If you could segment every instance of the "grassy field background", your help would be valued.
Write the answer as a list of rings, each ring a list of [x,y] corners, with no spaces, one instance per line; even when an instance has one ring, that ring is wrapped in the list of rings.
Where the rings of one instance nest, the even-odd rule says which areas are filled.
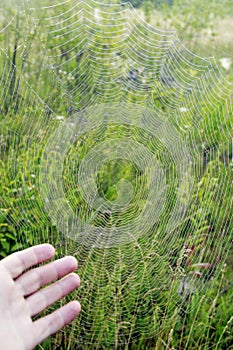
[[[232,236],[233,130],[232,98],[233,70],[233,4],[230,0],[155,1],[134,1],[135,11],[115,1],[110,9],[91,0],[86,10],[85,32],[79,28],[79,3],[70,0],[55,7],[53,2],[35,0],[21,5],[13,1],[9,2],[1,1],[0,24],[2,29],[0,39],[1,54],[0,109],[1,126],[0,149],[0,259],[19,249],[43,242],[49,242],[55,245],[58,257],[73,253],[78,259],[82,286],[71,296],[80,299],[83,309],[80,317],[64,330],[42,344],[38,349],[159,349],[233,349],[233,279]],[[44,153],[53,133],[65,122],[77,117],[91,105],[103,103],[114,105],[123,101],[129,110],[134,104],[143,109],[148,103],[179,135],[187,143],[194,165],[187,177],[192,179],[192,198],[182,197],[183,203],[188,209],[166,237],[166,226],[175,207],[178,165],[169,155],[172,147],[163,144],[158,135],[148,139],[137,126],[111,122],[92,129],[70,145],[62,173],[64,193],[77,214],[84,217],[89,210],[80,193],[77,175],[82,160],[93,147],[102,141],[128,137],[139,142],[156,155],[166,175],[167,198],[159,221],[135,241],[105,249],[89,247],[63,235],[46,211],[42,197],[40,179]],[[121,190],[130,180],[136,192],[143,188],[132,204],[131,211],[113,215],[93,212],[95,225],[100,228],[119,227],[139,214],[145,204],[149,192],[147,180],[129,161],[111,161],[102,165],[97,177],[99,195],[113,203],[117,198],[117,183],[123,179]],[[172,51],[174,60],[167,64],[166,76],[161,77],[161,63],[165,56],[167,39],[160,42],[158,51],[152,51],[150,41],[161,37],[152,27],[175,31],[183,46],[176,45],[181,49]],[[180,87],[187,84],[190,74],[200,87],[189,97],[192,103],[188,105],[187,92]],[[56,189],[56,164],[48,173],[47,190]],[[211,74],[201,73],[202,58],[209,58],[212,63]],[[55,219],[59,217],[63,199],[57,198],[53,210]],[[125,34],[125,26],[131,30],[130,39],[122,44],[121,39]],[[176,71],[182,68],[184,77],[174,83]],[[131,22],[123,20],[119,14],[114,17],[110,11],[123,13]],[[182,183],[184,194],[189,191],[189,181]],[[189,56],[190,49],[197,56]],[[158,53],[159,64],[154,58]],[[216,85],[211,79],[216,76]],[[192,62],[186,65],[186,59]]]

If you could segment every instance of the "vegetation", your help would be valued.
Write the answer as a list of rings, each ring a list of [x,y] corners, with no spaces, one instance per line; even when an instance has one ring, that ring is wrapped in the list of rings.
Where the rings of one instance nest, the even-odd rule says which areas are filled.
[[[18,8],[5,4],[1,20],[0,57],[1,74],[0,87],[0,116],[1,120],[0,155],[0,258],[31,245],[46,241],[56,245],[57,255],[72,254],[78,257],[82,286],[73,295],[81,300],[83,310],[79,318],[63,331],[37,348],[44,349],[233,349],[232,276],[233,269],[232,250],[232,183],[233,179],[232,102],[233,64],[230,59],[233,53],[232,43],[218,40],[217,23],[233,15],[232,1],[191,0],[155,1],[132,1],[136,9],[133,17],[125,4],[115,2],[110,6],[89,2],[95,8],[73,0],[42,9],[48,2],[34,0],[21,11],[17,12]],[[77,181],[82,161],[92,149],[109,139],[113,143],[119,139],[130,139],[140,143],[156,156],[166,182],[166,198],[155,202],[161,209],[160,216],[146,232],[133,241],[104,249],[98,246],[91,247],[60,231],[58,222],[65,214],[65,198],[53,197],[50,193],[57,193],[56,172],[60,162],[64,162],[62,177],[64,194],[77,216],[90,220],[99,228],[119,227],[140,215],[150,193],[148,176],[130,161],[110,159],[105,152],[106,162],[101,164],[96,174],[99,196],[112,203],[123,205],[119,194],[133,190],[136,194],[128,210],[114,213],[89,208]],[[70,131],[77,127],[80,137],[70,143],[64,161],[60,149],[51,154],[56,161],[48,168],[47,187],[41,184],[46,152],[62,123],[72,123]],[[82,113],[88,113],[88,107],[104,104],[111,110],[119,106],[130,112],[131,122],[116,122],[117,118],[106,121],[106,115],[100,115],[100,124],[95,124],[95,116],[91,120],[93,127],[86,129]],[[136,124],[137,113],[147,108],[157,113],[156,126],[159,130],[148,137],[147,129]],[[180,144],[185,144],[193,164],[186,169],[185,177],[180,180],[179,166],[186,154],[162,131],[167,128],[180,138]],[[161,34],[142,21],[142,16],[158,28],[168,29],[170,25],[176,29],[182,43],[171,32]],[[44,191],[52,204],[54,218],[48,214],[42,193]],[[218,65],[211,59],[203,59],[214,54]],[[179,220],[173,220],[172,213],[176,213]],[[198,54],[192,55],[185,45]],[[123,11],[124,16],[111,14]],[[62,138],[67,136],[65,129]],[[176,210],[177,200],[180,204]]]

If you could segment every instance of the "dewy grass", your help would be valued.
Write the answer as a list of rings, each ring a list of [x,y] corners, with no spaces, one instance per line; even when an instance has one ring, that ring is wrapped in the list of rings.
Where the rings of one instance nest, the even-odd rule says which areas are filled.
[[[124,21],[130,13],[125,10],[123,19],[110,17],[107,34],[101,37],[101,15],[105,26],[112,8],[96,9],[94,23],[91,16],[91,6],[82,10],[87,15],[85,35],[74,26],[80,22],[81,15],[77,10],[77,1],[67,1],[61,6],[52,6],[40,12],[40,20],[32,23],[28,10],[18,14],[18,20],[4,27],[0,40],[1,51],[0,62],[2,68],[0,86],[1,103],[0,170],[0,253],[1,257],[27,246],[44,241],[54,243],[59,256],[72,253],[79,259],[79,270],[82,280],[81,288],[73,295],[80,299],[83,309],[80,317],[63,331],[41,345],[37,349],[133,349],[137,350],[184,349],[231,349],[233,342],[232,302],[233,298],[232,280],[233,264],[231,256],[225,257],[224,252],[229,250],[232,239],[232,114],[226,112],[232,102],[223,91],[223,100],[214,111],[216,100],[206,106],[203,97],[208,91],[211,102],[211,83],[201,86],[200,105],[195,109],[190,89],[183,94],[181,80],[178,84],[174,78],[185,51],[184,46],[177,52],[170,48],[172,55],[168,65],[163,65],[162,76],[159,80],[160,69],[155,65],[165,61],[166,40],[151,42],[138,39],[148,35],[143,24],[128,21],[128,30],[124,29]],[[106,160],[98,165],[96,195],[122,208],[130,200],[130,210],[117,211],[112,215],[110,209],[99,213],[95,205],[89,213],[91,203],[85,203],[85,193],[80,191],[79,174],[80,164],[91,149],[109,140],[130,139],[141,144],[154,154],[154,171],[161,170],[166,183],[166,202],[162,193],[155,204],[159,207],[164,204],[160,217],[147,232],[136,240],[130,231],[132,241],[105,249],[78,244],[71,236],[62,234],[53,219],[47,215],[40,193],[40,178],[44,152],[61,123],[68,121],[67,130],[73,130],[79,124],[86,128],[85,119],[88,103],[106,101],[113,106],[122,99],[128,100],[128,105],[142,105],[149,99],[161,117],[156,120],[159,133],[150,135],[133,123],[137,116],[138,108],[132,113],[132,126],[126,117],[121,124],[115,124],[116,120],[91,129],[70,144],[61,176],[63,192],[76,214],[92,220],[98,228],[120,227],[142,211],[150,192],[150,181],[154,172],[145,172],[125,159],[111,159],[107,148],[101,149]],[[160,10],[169,22],[169,15],[174,12],[174,25],[178,22],[185,43],[202,51],[207,57],[211,44],[198,43],[204,17],[208,28],[210,0],[206,1],[204,14],[200,13],[204,1],[193,0],[192,14],[189,7],[190,1],[178,11],[181,1],[176,0],[173,7],[165,4]],[[178,149],[166,139],[161,116],[169,122],[172,130],[183,130],[185,142],[196,147],[190,157],[196,152],[200,155],[193,169],[186,167],[186,181],[179,181],[179,163],[174,160]],[[62,220],[61,203],[65,205],[64,198],[53,198],[58,186],[54,177],[57,169],[48,164],[50,182],[44,190],[48,200],[54,200],[55,216]],[[232,57],[232,48],[225,43],[218,42],[217,62],[227,62],[227,69],[219,65],[226,78],[233,83],[233,65],[221,58]],[[212,15],[216,17],[227,9],[216,0]],[[191,66],[185,68],[195,79],[198,74],[195,58]],[[190,96],[190,106],[181,106],[175,115],[176,103]],[[122,50],[122,38],[130,32],[131,37],[127,39],[131,51]],[[89,171],[97,158],[98,154],[85,161]],[[51,158],[59,161],[61,154],[56,148]],[[130,198],[121,197],[124,187],[131,194]],[[173,212],[180,216],[178,222],[170,219]],[[154,60],[155,42],[160,53]],[[168,219],[175,224],[166,232]],[[162,183],[157,175],[154,187]],[[202,113],[206,117],[198,124],[199,118]],[[151,87],[155,76],[158,85]],[[131,155],[137,156],[135,150],[131,148]],[[182,215],[188,202],[187,214]],[[182,205],[175,207],[178,198]],[[186,195],[192,190],[191,199]],[[42,6],[39,0],[35,8]],[[61,45],[65,37],[66,46]],[[12,15],[11,8],[6,14]]]

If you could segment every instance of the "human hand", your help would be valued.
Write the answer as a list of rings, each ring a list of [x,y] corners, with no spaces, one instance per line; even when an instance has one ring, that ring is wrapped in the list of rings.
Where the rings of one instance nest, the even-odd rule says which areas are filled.
[[[0,261],[0,349],[9,350],[31,350],[45,339],[59,330],[74,319],[79,313],[81,309],[80,304],[76,301],[72,301],[50,314],[35,321],[31,318],[40,313],[49,306],[66,295],[79,286],[80,282],[78,275],[72,272],[77,269],[77,260],[73,257],[66,257],[49,263],[45,265],[28,270],[35,265],[47,261],[53,257],[55,253],[54,248],[48,244],[43,244],[12,254]],[[62,279],[40,290],[40,288],[62,277]]]

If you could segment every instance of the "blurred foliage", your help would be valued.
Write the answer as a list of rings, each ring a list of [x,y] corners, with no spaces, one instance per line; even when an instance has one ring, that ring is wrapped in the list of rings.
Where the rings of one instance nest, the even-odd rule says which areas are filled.
[[[44,241],[53,243],[56,247],[58,256],[63,255],[67,250],[76,252],[80,265],[80,270],[85,278],[79,292],[84,312],[80,317],[80,322],[71,324],[64,333],[60,333],[44,343],[39,349],[109,349],[109,344],[115,343],[116,349],[233,349],[232,299],[233,295],[232,281],[233,261],[230,253],[224,266],[225,257],[219,255],[211,269],[203,273],[204,288],[202,293],[183,294],[180,298],[177,293],[183,280],[178,278],[172,285],[171,291],[155,288],[158,273],[170,280],[181,271],[185,277],[185,283],[190,287],[190,277],[196,272],[189,267],[190,260],[180,254],[184,245],[184,238],[190,232],[194,232],[187,247],[195,250],[190,261],[194,265],[202,257],[203,261],[208,261],[213,251],[229,250],[229,237],[225,237],[226,233],[232,235],[233,228],[232,215],[232,145],[229,149],[229,131],[232,125],[232,115],[227,115],[223,105],[215,112],[207,113],[195,137],[200,150],[204,147],[200,162],[203,169],[201,176],[195,182],[192,202],[186,217],[173,231],[178,238],[169,257],[157,260],[161,244],[152,240],[152,248],[148,243],[153,236],[153,230],[148,233],[147,240],[140,239],[138,246],[123,247],[120,253],[118,249],[111,249],[107,252],[87,251],[83,246],[77,254],[75,244],[69,239],[64,240],[44,211],[39,191],[39,171],[42,154],[51,130],[55,130],[63,119],[87,106],[91,96],[108,100],[108,94],[101,96],[97,77],[106,77],[105,83],[111,88],[111,78],[107,74],[115,56],[105,57],[105,48],[112,45],[118,61],[115,71],[116,76],[121,73],[121,81],[116,80],[112,88],[120,91],[123,82],[128,89],[125,95],[134,103],[142,103],[150,88],[155,105],[164,112],[166,103],[175,89],[168,85],[162,95],[157,94],[164,82],[159,81],[156,92],[150,86],[151,78],[148,71],[139,72],[140,62],[133,69],[126,68],[127,52],[124,57],[109,39],[91,33],[89,50],[76,52],[75,60],[71,60],[71,53],[77,43],[72,41],[72,33],[66,30],[62,34],[67,40],[66,50],[62,51],[57,37],[51,40],[52,34],[48,32],[48,37],[38,32],[38,28],[32,26],[25,45],[25,34],[31,19],[24,14],[17,17],[13,25],[8,27],[0,38],[0,44],[5,50],[1,53],[0,62],[2,71],[1,85],[7,84],[9,71],[11,75],[9,91],[1,106],[0,175],[0,258],[25,247]],[[211,39],[215,34],[214,19],[233,15],[232,1],[171,0],[131,1],[133,5],[144,11],[145,18],[153,24],[164,27],[172,23],[185,44],[202,52],[202,56],[209,56],[209,46],[201,44],[199,40],[203,29],[211,28]],[[67,197],[78,208],[81,202],[75,181],[79,164],[85,153],[102,136],[93,132],[86,135],[71,148],[63,175],[64,187]],[[110,163],[103,165],[98,175],[99,191],[110,200],[116,199],[116,183],[121,179],[129,180],[135,175],[131,163],[123,162],[117,165]],[[60,79],[53,79],[48,73],[49,62],[43,62],[48,53],[39,46],[40,41],[48,42],[54,52],[54,72]],[[20,113],[21,103],[30,98],[23,76],[41,98],[33,96],[24,114]],[[144,81],[147,90],[136,98],[131,91],[135,83]],[[179,122],[182,127],[188,124],[191,129],[195,129],[195,111]],[[126,131],[118,126],[109,126],[108,130],[101,131],[121,136],[134,130]],[[232,58],[233,49],[223,42],[218,48],[216,60],[222,59],[221,47]],[[9,4],[5,8],[4,26],[11,17],[16,14],[16,9]],[[99,54],[100,65],[97,61],[86,67],[85,62],[90,57],[92,49]],[[221,74],[233,83],[233,65],[228,70],[220,66]],[[123,26],[117,22],[110,30],[118,36]],[[131,269],[137,264],[139,273],[135,281]],[[72,91],[78,86],[81,93],[77,94],[72,102]],[[172,200],[163,212],[164,218],[173,205]],[[87,314],[89,323],[77,332],[77,328],[86,320]],[[108,272],[102,259],[112,262]],[[42,17],[40,27],[46,28],[46,18]],[[206,236],[213,238],[209,246],[205,245]],[[153,139],[144,143],[153,150]],[[169,193],[174,194],[173,184],[169,183]],[[80,158],[75,160],[77,149],[81,150]],[[217,152],[210,158],[208,152],[213,149]],[[135,30],[146,31],[142,24]],[[216,271],[220,272],[217,279],[212,278]],[[138,297],[136,318],[135,314],[135,301]],[[64,2],[63,12],[70,7]],[[153,337],[153,329],[158,329],[158,334]],[[106,299],[106,309],[100,309]],[[148,59],[148,66],[153,65],[153,61]],[[101,280],[96,281],[97,270]],[[169,263],[172,271],[166,271]],[[161,154],[167,151],[161,147]],[[76,69],[76,74],[68,74]],[[164,156],[164,164],[169,160]],[[148,50],[149,44],[142,48]],[[222,119],[222,128],[218,127]],[[112,309],[117,304],[119,309]],[[88,79],[82,77],[87,73]],[[51,104],[55,111],[49,109]],[[169,301],[165,307],[164,300]],[[82,343],[90,344],[85,347]],[[69,169],[71,163],[75,165]]]

